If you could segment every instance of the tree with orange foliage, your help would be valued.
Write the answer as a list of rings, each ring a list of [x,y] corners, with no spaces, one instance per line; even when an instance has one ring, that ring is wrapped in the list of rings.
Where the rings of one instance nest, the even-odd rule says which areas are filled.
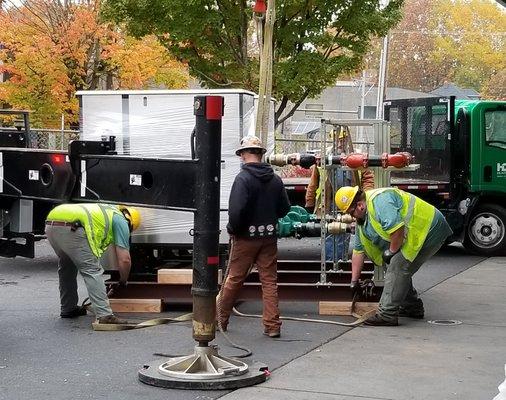
[[[78,104],[74,94],[78,90],[111,89],[132,89],[152,87],[179,88],[187,87],[189,76],[185,65],[174,60],[153,36],[136,39],[127,36],[117,27],[101,21],[99,14],[100,0],[79,1],[27,0],[20,7],[12,6],[0,13],[0,42],[2,46],[0,53],[0,72],[4,72],[8,79],[0,84],[0,100],[14,108],[31,109],[33,113],[31,120],[36,126],[57,127],[63,113],[68,124],[78,120]]]

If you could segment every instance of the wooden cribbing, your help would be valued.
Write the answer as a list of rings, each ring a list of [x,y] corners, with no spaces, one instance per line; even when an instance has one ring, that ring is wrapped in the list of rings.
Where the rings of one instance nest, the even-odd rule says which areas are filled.
[[[113,312],[122,313],[160,313],[162,310],[162,299],[119,299],[113,298],[109,300]]]
[[[165,284],[185,284],[192,285],[192,277],[193,269],[175,269],[159,269],[157,276],[157,282]],[[222,271],[218,269],[218,283],[221,284],[222,275]]]
[[[351,311],[352,302],[328,301],[319,301],[319,315],[326,315],[347,316],[352,315],[352,309]],[[356,314],[362,315],[363,314],[378,307],[378,302],[356,302],[353,312]]]

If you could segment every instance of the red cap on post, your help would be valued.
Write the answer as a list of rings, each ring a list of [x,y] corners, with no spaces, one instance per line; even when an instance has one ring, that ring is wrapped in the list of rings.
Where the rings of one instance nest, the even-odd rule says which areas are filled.
[[[222,119],[223,113],[223,97],[219,96],[206,96],[206,120],[218,120]]]
[[[253,10],[255,13],[264,14],[265,14],[267,9],[265,0],[256,0]]]

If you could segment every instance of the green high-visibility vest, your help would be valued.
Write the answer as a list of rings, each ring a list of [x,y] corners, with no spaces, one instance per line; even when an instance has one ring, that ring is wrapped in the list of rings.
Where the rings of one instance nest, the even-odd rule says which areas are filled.
[[[407,260],[413,261],[422,247],[425,241],[435,215],[435,207],[411,194],[395,188],[381,188],[365,191],[368,217],[367,217],[374,231],[384,240],[390,243],[390,236],[382,227],[376,216],[376,210],[374,209],[373,200],[376,196],[387,191],[393,191],[399,195],[402,199],[401,217],[404,221],[405,237],[400,251]],[[367,238],[361,225],[357,225],[359,236],[365,252],[372,261],[377,265],[383,265],[382,250],[373,244],[373,242]]]
[[[117,206],[105,204],[63,204],[54,208],[48,215],[46,219],[50,221],[78,222],[83,226],[91,249],[94,255],[99,258],[113,241],[112,221],[114,214],[122,215]]]

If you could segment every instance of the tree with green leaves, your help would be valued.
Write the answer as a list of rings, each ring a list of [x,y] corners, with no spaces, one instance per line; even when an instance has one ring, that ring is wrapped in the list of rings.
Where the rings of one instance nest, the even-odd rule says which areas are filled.
[[[339,75],[356,70],[360,65],[372,38],[383,35],[400,20],[403,0],[392,0],[382,9],[380,0],[277,0],[276,5],[276,18],[273,40],[273,96],[279,101],[275,114],[276,126],[289,118],[305,98],[318,96],[323,89],[335,82]],[[205,86],[211,88],[244,88],[257,92],[259,63],[255,32],[255,17],[252,11],[252,1],[242,0],[105,0],[103,11],[106,17],[126,25],[130,33],[139,36],[150,34],[156,35],[173,55],[188,64],[191,73]]]

